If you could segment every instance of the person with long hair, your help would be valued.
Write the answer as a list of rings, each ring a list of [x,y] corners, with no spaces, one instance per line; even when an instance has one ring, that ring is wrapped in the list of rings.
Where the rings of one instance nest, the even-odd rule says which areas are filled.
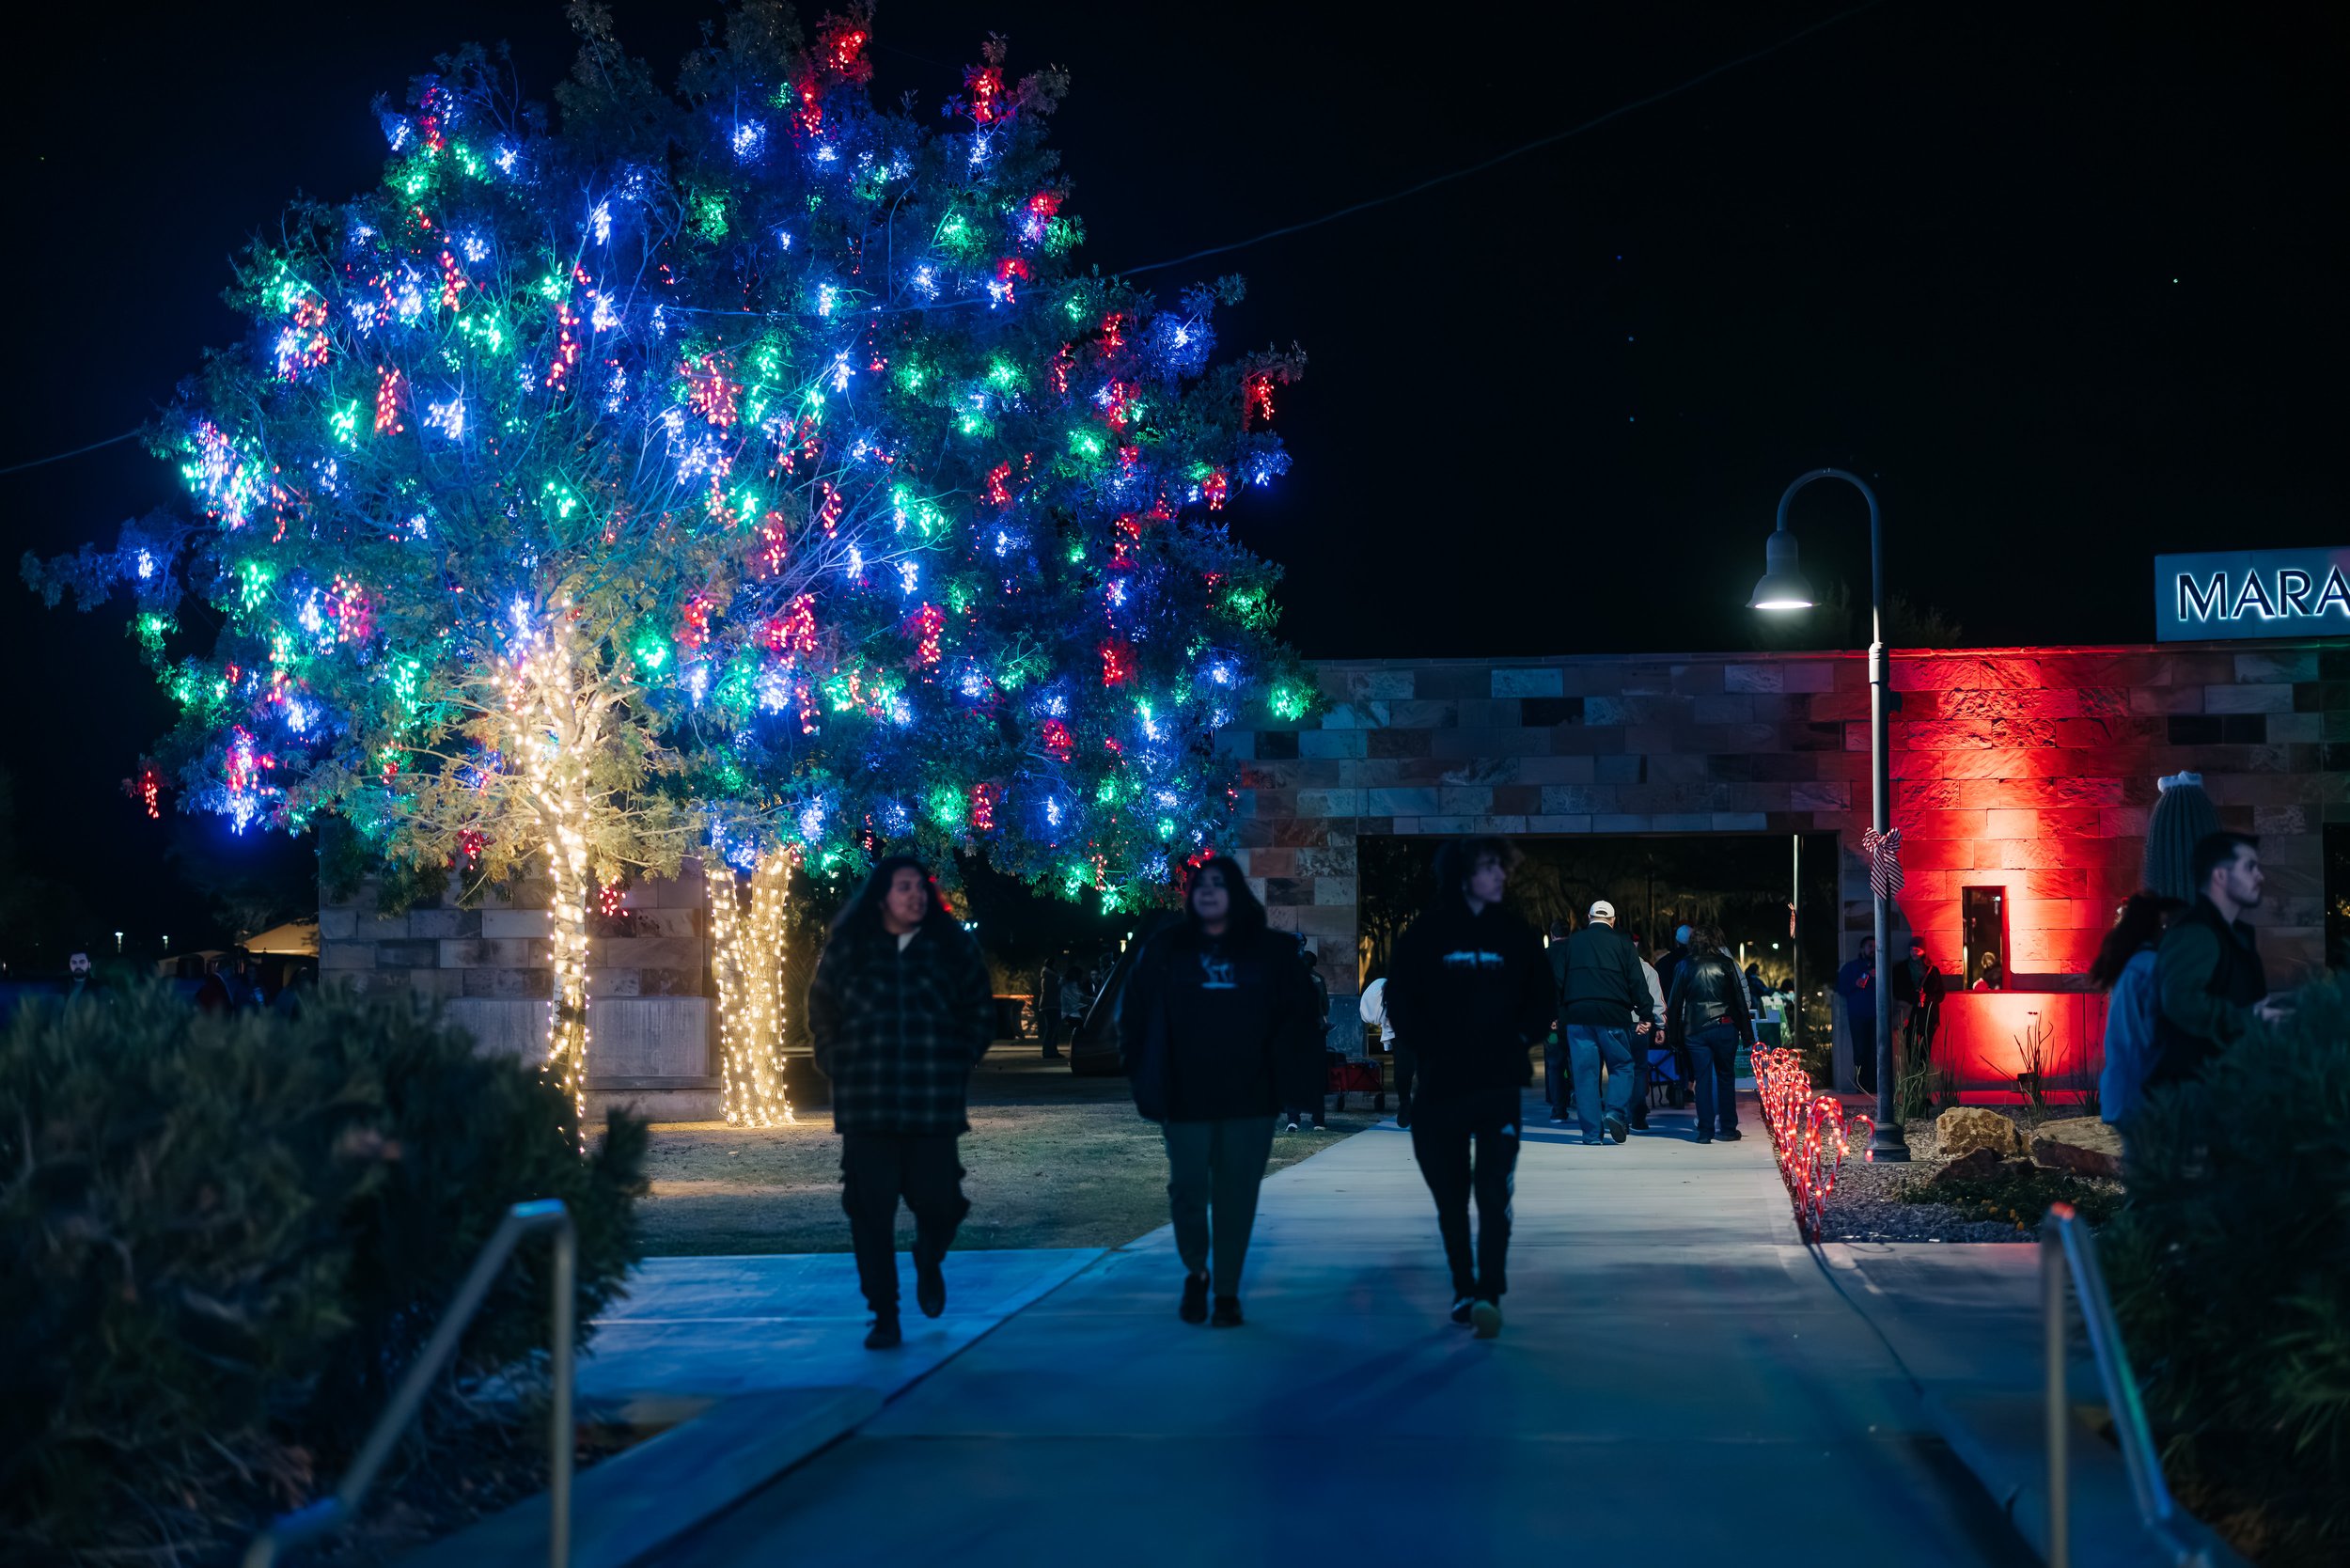
[[[2117,910],[2116,918],[2089,971],[2092,983],[2109,996],[2104,1037],[2104,1060],[2099,1080],[2100,1115],[2106,1122],[2120,1124],[2137,1105],[2154,1063],[2156,1011],[2155,963],[2165,917],[2180,904],[2149,890],[2133,893]]]
[[[1515,1164],[1522,1137],[1522,1090],[1532,1082],[1529,1050],[1551,1028],[1558,1000],[1540,939],[1529,925],[1501,906],[1512,859],[1510,845],[1498,839],[1472,838],[1448,842],[1436,859],[1437,899],[1398,940],[1386,996],[1400,1043],[1408,1042],[1418,1054],[1419,1073],[1411,1129],[1414,1153],[1434,1202],[1455,1298],[1451,1318],[1488,1340],[1500,1332]],[[1478,1227],[1473,1247],[1468,1212],[1474,1195]]]
[[[1193,866],[1186,878],[1183,919],[1152,936],[1140,955],[1118,1006],[1121,1052],[1138,1113],[1161,1124],[1169,1166],[1168,1198],[1178,1253],[1186,1271],[1178,1309],[1182,1322],[1229,1327],[1244,1324],[1238,1291],[1277,1114],[1319,1092],[1323,1079],[1322,1020],[1294,939],[1269,929],[1264,910],[1235,861],[1219,855]]]
[[[989,972],[976,943],[948,911],[923,862],[910,855],[884,857],[837,919],[808,991],[807,1011],[816,1067],[831,1081],[835,1125],[842,1138],[843,1195],[860,1285],[874,1320],[865,1342],[869,1349],[890,1349],[901,1343],[894,1228],[901,1199],[915,1216],[916,1301],[926,1317],[939,1317],[947,1302],[942,1261],[969,1205],[961,1189],[958,1138],[967,1130],[968,1078],[994,1038],[994,1005]]]
[[[1666,1011],[1667,1046],[1679,1058],[1688,1059],[1697,1116],[1697,1144],[1739,1140],[1734,1064],[1741,1044],[1751,1053],[1756,1043],[1746,977],[1738,970],[1718,930],[1708,928],[1692,933],[1687,961],[1679,968]]]

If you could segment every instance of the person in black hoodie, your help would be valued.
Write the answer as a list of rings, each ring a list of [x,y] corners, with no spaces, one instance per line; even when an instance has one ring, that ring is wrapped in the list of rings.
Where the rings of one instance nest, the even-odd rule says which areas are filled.
[[[884,858],[836,921],[810,986],[807,1009],[817,1067],[831,1082],[835,1124],[842,1138],[843,1198],[861,1287],[875,1319],[865,1343],[869,1349],[890,1349],[901,1343],[894,1228],[901,1197],[916,1217],[916,1300],[925,1316],[935,1318],[945,1310],[943,1258],[970,1205],[960,1188],[959,1136],[967,1131],[967,1080],[994,1038],[994,1005],[989,972],[976,943],[948,910],[921,861],[908,855]]]
[[[1473,1325],[1479,1338],[1493,1338],[1500,1330],[1514,1168],[1521,1135],[1522,1090],[1532,1081],[1528,1047],[1549,1030],[1556,997],[1540,939],[1529,925],[1500,907],[1512,855],[1505,841],[1479,837],[1449,843],[1437,856],[1437,901],[1403,934],[1397,946],[1385,996],[1400,1044],[1408,1041],[1418,1056],[1418,1074],[1411,1130],[1415,1156],[1433,1196],[1454,1291],[1453,1322]],[[1468,1207],[1474,1194],[1480,1229],[1472,1250]]]
[[[1232,859],[1216,855],[1193,868],[1186,882],[1184,919],[1151,938],[1118,1004],[1120,1050],[1139,1114],[1162,1124],[1170,1169],[1168,1194],[1177,1248],[1186,1271],[1178,1312],[1184,1323],[1233,1326],[1243,1324],[1238,1288],[1277,1113],[1319,1094],[1324,1074],[1321,1025],[1311,983],[1293,938],[1267,929],[1265,913]]]

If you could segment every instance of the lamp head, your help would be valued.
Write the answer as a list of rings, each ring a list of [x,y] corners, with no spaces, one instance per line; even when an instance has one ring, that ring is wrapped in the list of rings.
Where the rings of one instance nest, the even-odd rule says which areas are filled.
[[[1748,607],[1767,611],[1790,611],[1810,608],[1817,602],[1811,584],[1799,567],[1797,541],[1793,533],[1782,527],[1775,530],[1766,541],[1766,572],[1755,586]]]

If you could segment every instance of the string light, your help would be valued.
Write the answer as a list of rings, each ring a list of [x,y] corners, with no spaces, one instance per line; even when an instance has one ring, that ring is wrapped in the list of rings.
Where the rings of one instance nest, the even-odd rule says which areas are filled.
[[[1817,1092],[1798,1053],[1790,1047],[1758,1047],[1750,1053],[1763,1121],[1773,1143],[1779,1169],[1790,1192],[1800,1229],[1808,1241],[1821,1240],[1825,1211],[1856,1137],[1865,1148],[1875,1125],[1868,1115],[1847,1116],[1842,1101],[1833,1094]]]
[[[785,1020],[782,974],[791,856],[779,849],[761,855],[749,879],[747,911],[734,873],[721,858],[706,867],[714,973],[718,993],[724,1117],[730,1125],[767,1127],[794,1121],[785,1082],[782,1042]]]

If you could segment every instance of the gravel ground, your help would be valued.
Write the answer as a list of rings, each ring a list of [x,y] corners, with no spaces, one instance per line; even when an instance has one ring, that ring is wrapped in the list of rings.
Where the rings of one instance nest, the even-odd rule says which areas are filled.
[[[1913,1158],[1905,1164],[1872,1164],[1856,1159],[1845,1165],[1824,1215],[1822,1238],[1830,1241],[2007,1242],[2028,1243],[2037,1239],[2037,1215],[2020,1222],[1977,1219],[1948,1204],[1902,1202],[1897,1194],[1911,1184],[1926,1182],[1950,1162],[1939,1153],[1932,1119],[1908,1121],[1904,1129]],[[1994,1106],[2020,1121],[2021,1112]]]

